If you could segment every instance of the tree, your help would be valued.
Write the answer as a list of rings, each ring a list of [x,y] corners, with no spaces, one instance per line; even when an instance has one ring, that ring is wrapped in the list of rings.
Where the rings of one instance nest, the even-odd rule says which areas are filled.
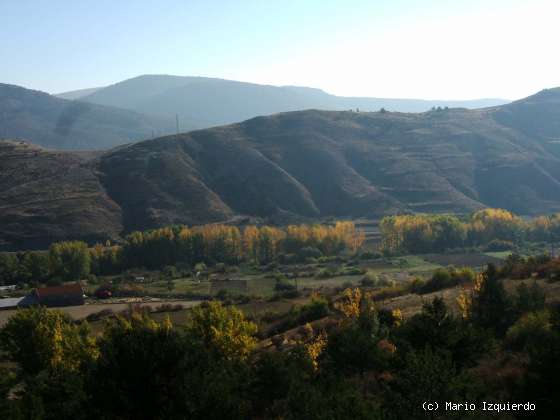
[[[190,349],[182,336],[172,326],[168,320],[158,324],[145,314],[133,313],[128,318],[120,317],[112,320],[107,324],[99,341],[99,356],[88,375],[87,382],[87,389],[94,402],[89,408],[94,411],[92,418],[124,419],[151,419],[180,418],[188,412],[186,399],[187,395],[183,379],[186,372],[185,367]]]
[[[47,279],[49,272],[49,262],[48,257],[45,253],[39,252],[26,252],[23,256],[20,262],[19,276],[22,281],[36,283],[42,282]]]
[[[234,307],[224,307],[220,302],[212,301],[194,308],[193,308],[189,322],[186,326],[186,330],[189,335],[200,340],[208,351],[216,352],[220,358],[231,359],[246,359],[256,343],[254,336],[257,330],[256,324],[246,320],[242,312],[238,309]]]
[[[58,310],[49,310],[43,307],[35,307],[31,308],[18,310],[8,321],[0,331],[0,349],[5,352],[10,360],[16,362],[24,376],[31,376],[50,368],[63,368],[67,370],[77,370],[84,361],[96,355],[94,340],[90,337],[87,322],[76,326],[69,316]]]
[[[449,357],[456,366],[460,368],[473,366],[481,354],[487,354],[491,352],[493,343],[488,336],[450,313],[442,297],[435,297],[431,302],[424,303],[421,313],[414,316],[404,323],[395,332],[397,346],[402,349],[411,348],[417,351],[421,351],[428,347]]]
[[[423,349],[411,351],[405,354],[402,367],[396,374],[395,380],[389,384],[385,399],[387,418],[392,419],[414,419],[437,418],[449,418],[444,414],[433,412],[431,417],[423,408],[423,402],[438,402],[442,412],[442,405],[447,401],[468,401],[469,389],[473,380],[466,374],[458,372],[449,356],[432,349],[429,345]]]
[[[329,335],[325,352],[326,364],[336,371],[341,371],[364,374],[367,370],[384,368],[391,353],[384,350],[379,344],[380,340],[386,335],[380,323],[370,295],[358,289],[346,289],[342,299],[335,306],[344,316],[343,320],[339,327]]]
[[[479,290],[476,289],[472,299],[471,318],[475,325],[494,330],[499,334],[503,334],[511,323],[512,313],[512,307],[504,288],[498,277],[498,273],[496,268],[493,264],[489,264],[483,275]]]
[[[0,283],[4,285],[5,284],[13,284],[16,282],[18,275],[18,260],[16,255],[12,254],[4,253],[0,253]]]
[[[49,249],[49,266],[51,275],[59,277],[63,280],[68,281],[81,279],[87,276],[90,272],[90,264],[91,258],[90,253],[85,242],[77,241],[69,241],[67,242],[60,242],[52,244]]]

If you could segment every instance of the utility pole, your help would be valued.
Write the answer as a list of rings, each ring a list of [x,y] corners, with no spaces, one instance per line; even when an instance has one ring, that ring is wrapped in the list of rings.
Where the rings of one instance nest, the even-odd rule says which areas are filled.
[[[176,114],[176,129],[178,135],[179,133],[179,123],[178,114]]]

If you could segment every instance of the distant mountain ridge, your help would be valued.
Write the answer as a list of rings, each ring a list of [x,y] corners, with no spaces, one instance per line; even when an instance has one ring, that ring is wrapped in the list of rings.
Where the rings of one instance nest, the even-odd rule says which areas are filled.
[[[238,122],[257,116],[271,115],[276,113],[310,109],[329,110],[345,110],[358,108],[363,111],[378,111],[381,107],[391,111],[406,112],[424,112],[433,107],[454,107],[477,108],[501,105],[509,101],[498,99],[487,99],[459,101],[404,99],[353,97],[339,97],[314,88],[291,86],[271,86],[213,78],[202,77],[161,75],[143,75],[114,84],[97,90],[91,94],[82,96],[80,100],[97,104],[128,109],[143,113],[172,117],[179,116],[181,124],[181,131],[185,131]]]
[[[174,131],[174,122],[161,117],[147,116],[133,111],[78,101],[72,101],[56,97],[43,92],[26,89],[15,85],[0,84],[0,138],[16,138],[28,140],[41,146],[57,149],[105,149],[152,137],[156,134],[162,135]]]
[[[55,96],[59,98],[70,100],[74,100],[79,99],[85,96],[92,94],[97,91],[103,88],[104,87],[98,87],[94,88],[89,88],[59,93],[54,95]]]
[[[157,76],[137,77],[106,87],[67,92],[54,96],[46,93],[8,84],[0,84],[0,138],[11,138],[24,139],[45,147],[61,150],[100,150],[167,134],[205,128],[243,121],[258,116],[271,115],[280,112],[314,109],[335,110],[359,109],[363,110],[394,109],[414,111],[424,111],[433,106],[487,106],[504,101],[489,100],[458,102],[363,98],[344,98],[330,95],[319,89],[291,86],[277,87],[201,77]]]
[[[460,109],[437,110],[421,113],[325,111],[312,110],[283,113],[251,119],[240,123],[148,140],[97,153],[56,152],[13,141],[0,142],[0,160],[4,163],[0,175],[0,238],[8,247],[21,248],[66,238],[103,239],[134,230],[181,223],[194,224],[225,221],[248,216],[271,222],[310,220],[327,217],[375,217],[402,212],[470,212],[487,206],[505,208],[520,214],[541,214],[560,210],[560,89],[549,89],[525,99],[501,106],[474,110]]]

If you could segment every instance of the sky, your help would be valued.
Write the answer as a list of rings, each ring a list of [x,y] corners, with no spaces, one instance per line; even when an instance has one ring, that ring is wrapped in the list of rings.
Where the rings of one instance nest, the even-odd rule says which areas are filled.
[[[545,88],[560,86],[560,57],[558,53],[560,0],[302,0],[71,0],[0,0],[0,83],[9,83],[53,93],[107,85],[143,74],[168,74],[216,77],[265,84],[317,87],[336,95],[435,99],[522,98]]]

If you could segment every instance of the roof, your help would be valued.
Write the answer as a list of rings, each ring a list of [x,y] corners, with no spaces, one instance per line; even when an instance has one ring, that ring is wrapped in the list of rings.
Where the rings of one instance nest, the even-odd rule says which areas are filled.
[[[0,309],[4,309],[13,308],[17,307],[20,302],[25,298],[23,297],[20,297],[16,298],[8,298],[0,299]]]
[[[61,296],[76,295],[83,296],[83,287],[78,283],[73,284],[58,286],[39,288],[36,289],[36,295],[40,298],[55,296]]]

